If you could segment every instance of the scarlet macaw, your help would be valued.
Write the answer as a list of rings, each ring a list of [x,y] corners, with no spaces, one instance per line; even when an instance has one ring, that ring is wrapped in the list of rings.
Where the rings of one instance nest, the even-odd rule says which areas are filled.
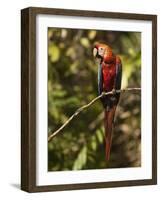
[[[116,93],[116,90],[120,90],[121,86],[122,72],[122,67],[121,60],[118,56],[113,53],[111,48],[108,45],[104,44],[97,44],[94,46],[93,53],[94,57],[97,59],[99,64],[98,69],[98,92],[99,96],[102,92],[108,92],[113,91],[113,95],[108,95],[101,98],[101,101],[105,110],[104,124],[105,128],[105,134],[106,154],[106,159],[109,160],[110,156],[110,151],[112,139],[113,126],[115,113],[117,105],[119,101],[120,95],[119,93]]]

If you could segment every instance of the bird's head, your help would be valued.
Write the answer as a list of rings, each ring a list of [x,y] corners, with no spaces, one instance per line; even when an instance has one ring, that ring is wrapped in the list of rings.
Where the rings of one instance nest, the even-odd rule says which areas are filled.
[[[103,60],[106,60],[112,56],[113,56],[112,50],[108,45],[100,43],[99,43],[95,44],[95,45],[93,49],[93,55],[96,59],[97,60],[101,63]]]

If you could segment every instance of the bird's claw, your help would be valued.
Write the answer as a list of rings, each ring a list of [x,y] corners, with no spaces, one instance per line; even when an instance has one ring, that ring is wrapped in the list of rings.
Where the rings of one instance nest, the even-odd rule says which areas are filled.
[[[116,93],[116,89],[112,89],[112,94],[115,95]]]

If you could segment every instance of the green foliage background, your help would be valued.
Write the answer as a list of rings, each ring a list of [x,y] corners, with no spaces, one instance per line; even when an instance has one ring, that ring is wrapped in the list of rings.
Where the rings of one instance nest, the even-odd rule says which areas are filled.
[[[92,53],[93,47],[95,42],[102,42],[110,45],[113,49],[114,53],[121,56],[123,67],[123,71],[122,88],[131,87],[141,87],[141,34],[133,32],[116,32],[108,31],[86,30],[49,28],[48,31],[48,133],[50,134],[57,129],[81,106],[88,103],[97,96],[97,65],[94,60]],[[141,94],[134,92],[128,92],[122,94],[116,113],[110,161],[108,163],[105,159],[105,152],[103,118],[104,117],[103,108],[99,101],[77,117],[58,135],[48,144],[48,171],[67,170],[96,169],[107,168],[136,167],[140,166],[141,158],[141,129],[140,125],[141,117]]]

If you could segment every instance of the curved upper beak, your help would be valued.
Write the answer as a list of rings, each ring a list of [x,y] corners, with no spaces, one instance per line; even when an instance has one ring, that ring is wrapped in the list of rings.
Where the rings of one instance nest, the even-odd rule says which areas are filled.
[[[95,47],[94,46],[93,52],[93,56],[96,57],[98,52],[97,48]]]

